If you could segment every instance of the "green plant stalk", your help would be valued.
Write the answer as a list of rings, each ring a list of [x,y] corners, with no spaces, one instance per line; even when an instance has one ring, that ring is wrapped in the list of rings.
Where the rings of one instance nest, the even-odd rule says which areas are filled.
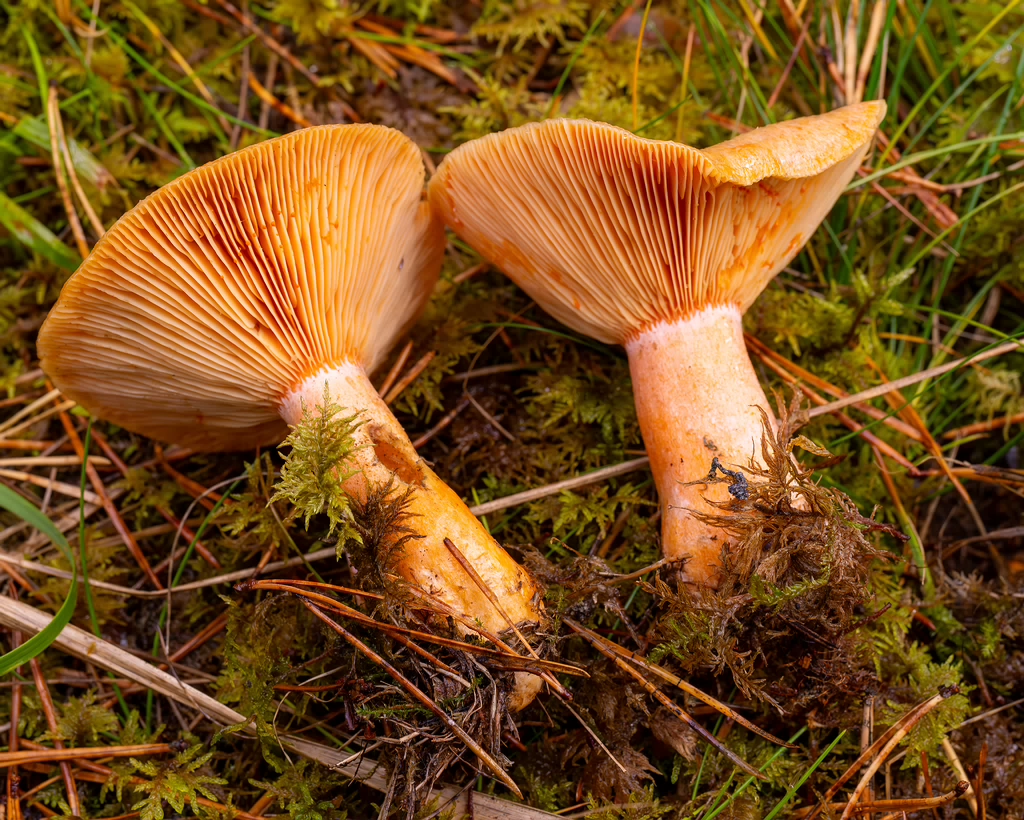
[[[175,150],[187,170],[194,170],[197,166],[173,131],[167,124],[164,117],[150,97],[138,85],[133,84],[147,112],[153,117],[162,133]]]
[[[943,157],[954,152],[971,149],[981,145],[987,145],[1007,141],[1017,141],[1024,140],[1024,131],[997,134],[992,134],[972,140],[968,140],[939,148],[929,149],[912,154],[903,156],[900,160],[877,170],[863,177],[854,180],[847,186],[846,191],[851,191],[886,177],[894,171],[909,167],[928,159]]]
[[[591,38],[596,31],[605,16],[605,11],[603,9],[587,31],[571,57],[553,93],[548,107],[542,119],[548,119],[551,115],[557,100],[558,100],[574,66]]]
[[[80,476],[79,516],[79,526],[78,530],[80,561],[82,580],[92,630],[95,637],[102,637],[90,582],[86,549],[86,529],[85,496],[87,481],[88,460],[91,443],[91,434],[92,420],[90,420],[87,427],[83,445],[83,452]]]
[[[144,69],[163,84],[201,109],[223,118],[232,124],[240,126],[264,137],[279,136],[276,132],[265,129],[234,116],[211,105],[200,97],[193,94],[179,84],[166,76],[144,58],[109,26],[103,30],[110,39]],[[101,22],[97,16],[92,14],[91,9],[80,0],[76,0],[76,6],[92,20],[96,20],[97,25]],[[226,136],[217,126],[218,136],[221,140],[226,140]]]
[[[712,810],[701,818],[701,820],[712,820],[722,812],[752,784],[756,781],[753,776],[749,776],[738,788],[723,804]],[[786,748],[784,747],[776,750],[768,761],[759,768],[759,771],[764,771],[776,760],[786,752]],[[790,744],[795,743],[807,730],[807,726],[800,728],[788,741]]]
[[[881,155],[878,160],[879,166],[885,161],[893,148],[919,113],[928,102],[933,94],[956,67],[962,63],[976,46],[1008,15],[1017,8],[1022,0],[1014,0],[1002,9],[979,31],[977,35],[955,54],[953,58],[947,61],[947,65],[926,91],[919,98],[909,113],[902,120],[890,138],[889,146]],[[918,31],[925,27],[919,26]]]
[[[763,820],[773,820],[784,808],[796,793],[799,788],[804,784],[814,771],[816,771],[832,752],[835,747],[843,738],[846,734],[846,730],[842,730],[832,742],[822,753],[817,759],[787,791],[786,795],[778,802],[772,810]]]
[[[0,657],[0,677],[7,675],[39,655],[53,643],[71,620],[77,604],[78,592],[78,576],[73,570],[70,588],[67,596],[51,622],[39,633],[26,641],[16,648]],[[75,565],[74,556],[70,546],[63,534],[39,509],[6,486],[0,484],[0,506],[13,514],[48,537],[59,549],[74,571]]]

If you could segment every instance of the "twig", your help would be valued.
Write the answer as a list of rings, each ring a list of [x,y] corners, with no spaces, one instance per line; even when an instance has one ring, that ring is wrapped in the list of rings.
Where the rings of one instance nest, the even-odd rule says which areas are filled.
[[[982,745],[979,756],[978,771],[976,783],[974,789],[978,803],[978,816],[979,820],[986,820],[987,811],[984,793],[984,775],[988,752],[988,744],[986,740]],[[963,782],[957,786],[961,785],[965,786],[964,791],[971,787],[969,783]]]
[[[708,695],[693,685],[637,654],[628,650],[569,619],[563,617],[564,622],[577,633],[586,638],[604,654],[609,657],[608,652],[637,664],[672,686],[710,706],[724,716],[772,743],[789,749],[796,747],[765,731],[725,704]]]
[[[438,55],[427,51],[420,47],[412,44],[403,45],[388,43],[382,43],[383,48],[391,54],[401,58],[410,63],[421,67],[461,90],[465,90],[466,82],[444,64]],[[373,33],[394,36],[394,32],[363,17],[356,21],[357,25]],[[350,43],[359,37],[358,32],[353,32],[349,37]]]
[[[948,736],[943,738],[942,743],[942,747],[952,767],[962,782],[968,780],[966,772]],[[978,804],[972,787],[966,791],[964,796],[967,801],[973,815],[978,816]]]
[[[242,591],[261,589],[285,592],[308,598],[318,605],[359,623],[385,632],[393,636],[401,636],[491,658],[501,663],[520,662],[524,671],[531,671],[530,667],[550,670],[555,673],[589,677],[586,671],[576,666],[542,659],[531,660],[515,654],[420,631],[377,620],[337,600],[302,589],[300,587],[316,587],[366,596],[365,591],[351,590],[317,582],[258,580],[240,583],[235,589]]]
[[[836,412],[836,418],[847,428],[900,464],[911,476],[921,477],[921,470],[892,446],[844,413]],[[755,351],[762,363],[789,384],[797,388],[815,404],[822,406],[828,403],[826,399],[783,368],[778,362],[760,351]],[[885,413],[867,404],[855,408],[895,429],[901,429],[895,425],[906,426],[904,422],[892,417],[887,417]],[[911,439],[920,440],[920,433],[908,427]],[[834,393],[843,393],[835,389]]]
[[[464,384],[463,387],[463,395],[480,415],[505,438],[510,441],[515,441],[515,437],[490,413],[469,393]]]
[[[313,124],[299,112],[276,98],[257,78],[254,73],[250,72],[248,78],[249,88],[265,103],[293,122],[303,127],[309,127]]]
[[[251,69],[251,49],[248,43],[242,51],[241,61],[239,94],[235,117],[236,121],[232,128],[229,141],[230,150],[237,149],[241,134],[242,122],[246,120],[248,105],[248,94],[249,88],[248,79]],[[242,14],[248,14],[248,0],[242,0]]]
[[[52,162],[56,181],[72,233],[75,239],[80,256],[84,259],[90,251],[82,226],[74,206],[64,173],[59,140],[57,122],[60,116],[57,95],[57,88],[52,83],[49,88],[47,102]]]
[[[81,460],[76,456],[36,456],[29,457],[0,458],[0,467],[63,467],[80,466]],[[112,464],[108,459],[97,456],[89,456],[89,462],[100,467],[108,467]]]
[[[470,403],[468,397],[463,396],[452,410],[447,413],[432,427],[412,442],[413,448],[418,449],[422,447],[451,424],[454,420]]]
[[[538,488],[511,495],[471,507],[471,512],[479,517],[551,496],[564,491],[573,490],[645,468],[649,465],[649,458],[645,456],[638,458]]]
[[[868,34],[861,55],[857,75],[853,102],[862,102],[865,92],[867,79],[870,72],[872,63],[886,18],[887,3],[883,0],[875,0],[869,24]]]
[[[253,569],[248,568],[170,588],[170,594],[180,594],[212,586],[233,583],[251,578]],[[43,574],[70,579],[73,573],[44,565],[15,556],[0,554],[0,563],[5,563]],[[303,556],[269,563],[264,567],[264,571],[273,571],[325,559],[336,555],[336,548],[328,547]],[[91,586],[118,594],[140,598],[166,598],[167,591],[140,590],[97,580],[90,579]]]
[[[412,340],[409,340],[404,346],[378,389],[378,394],[382,396],[386,395],[394,384],[412,352],[413,346]]]
[[[1012,415],[966,425],[946,432],[942,436],[948,440],[955,440],[982,433],[992,432],[1001,428],[1005,429],[1011,425],[1024,424],[1024,412]]]
[[[494,592],[449,537],[445,537],[443,541],[444,545],[477,587],[481,590],[519,640],[528,653],[535,659],[540,659],[533,647],[526,639],[516,624],[507,613]],[[572,700],[571,694],[549,672],[542,672],[539,676],[561,697],[565,700]]]
[[[652,4],[651,0],[647,1],[639,30],[632,75],[631,91],[632,113],[632,129],[635,133],[639,126],[638,112],[639,94],[639,78],[641,58],[643,45],[646,35],[648,22]]]
[[[1024,526],[1019,526],[1000,529],[989,532],[984,535],[974,536],[957,540],[951,547],[959,547],[971,544],[993,540],[1004,540],[1014,538],[1018,538],[1024,536]]]
[[[41,422],[61,412],[69,410],[77,404],[72,400],[66,400],[39,414],[3,431],[3,438],[9,438],[25,429]]]
[[[891,751],[914,725],[929,712],[946,699],[959,691],[955,686],[942,690],[937,694],[913,707],[898,720],[869,747],[861,753],[858,757],[821,797],[818,804],[807,816],[807,820],[812,820],[823,811],[825,805],[836,795],[846,782],[856,774],[868,761],[872,760],[870,772],[872,776],[882,764]],[[860,785],[852,797],[849,806],[854,806],[857,802],[856,798],[863,789]],[[871,778],[862,779],[861,784],[865,785]]]
[[[10,704],[10,723],[8,747],[11,752],[17,752],[20,744],[20,724],[22,700],[22,667],[18,667],[15,671]],[[21,801],[19,792],[20,778],[16,766],[8,773],[6,787],[6,798],[7,814],[11,820],[22,820]],[[10,636],[10,646],[14,649],[20,647],[22,640],[21,630],[13,629]],[[9,595],[14,601],[18,600],[17,587],[12,584],[9,590]]]
[[[616,653],[605,646],[603,641],[591,640],[592,645],[603,655],[613,661],[617,666],[639,682],[644,689],[679,720],[701,736],[717,750],[743,771],[759,780],[768,781],[767,776],[753,767],[734,752],[726,747],[722,742],[631,666]],[[576,631],[589,637],[593,634],[566,619],[566,623]]]
[[[215,505],[221,501],[221,495],[213,490],[208,489],[171,466],[164,454],[162,448],[157,447],[157,461],[162,469],[186,492],[193,496],[198,502],[208,510],[212,510]],[[224,499],[223,507],[230,507],[235,503],[230,499]]]
[[[812,418],[834,412],[845,407],[874,399],[885,395],[895,390],[899,390],[942,375],[965,365],[971,365],[1012,352],[1024,350],[1024,343],[1017,341],[1011,341],[978,353],[889,382],[808,411],[808,416]]]
[[[460,284],[472,278],[478,274],[490,268],[490,263],[486,262],[482,262],[470,267],[453,277],[452,282],[455,284]]]
[[[612,761],[622,772],[627,772],[622,763],[614,756],[610,750],[598,735],[595,730],[590,727],[579,713],[568,703],[563,703],[564,708],[572,714],[583,728]]]
[[[463,382],[471,378],[479,378],[524,370],[541,369],[541,364],[523,364],[514,362],[494,365],[472,369],[447,376],[442,379],[443,384]]]
[[[182,522],[162,504],[155,507],[158,513],[172,526],[175,531],[180,531],[182,538],[195,543],[195,551],[209,564],[217,569],[221,569],[221,564],[205,545],[195,537],[195,533],[183,522]],[[119,471],[126,479],[129,475],[129,468],[98,430],[92,430],[92,437],[100,448]],[[153,572],[159,576],[159,573],[166,569],[166,562],[172,560],[170,556],[157,564]]]
[[[745,334],[745,342],[766,366],[790,384],[805,382],[837,399],[846,398],[849,394],[774,351],[755,337]],[[920,433],[911,425],[892,415],[869,405],[864,405],[854,408],[871,418],[881,422],[915,441],[921,441]],[[802,384],[801,389],[816,403],[825,405],[829,402],[810,394]]]
[[[60,396],[60,390],[53,389],[32,401],[31,403],[15,413],[0,424],[0,433],[4,433],[13,426],[36,411],[44,407]]]
[[[86,473],[101,504],[113,523],[115,529],[125,543],[139,567],[158,591],[164,587],[152,568],[133,535],[126,525],[117,508],[107,493],[106,488],[96,469],[91,463],[86,463]],[[84,446],[70,417],[66,412],[62,412],[60,418],[65,431],[80,460],[85,458]]]
[[[964,795],[971,786],[967,781],[960,781],[954,789],[949,792],[939,796],[924,798],[910,798],[866,801],[855,804],[854,812],[860,814],[876,811],[884,811],[900,813],[907,813],[931,810],[939,808],[953,802]],[[845,803],[834,803],[829,806],[830,812],[837,813],[846,809],[849,804]],[[794,812],[793,817],[799,820],[808,817],[811,809],[804,809]]]
[[[226,611],[219,615],[197,634],[168,656],[169,662],[178,663],[198,648],[202,646],[226,628],[230,614]]]
[[[308,79],[314,87],[319,87],[321,80],[314,74],[284,46],[252,22],[248,15],[243,14],[227,0],[217,0],[218,4],[246,29],[259,37],[270,50],[285,60]]]
[[[0,449],[25,450],[43,450],[54,446],[56,442],[47,441],[25,440],[0,440]]]
[[[99,239],[106,233],[102,223],[87,197],[79,179],[72,159],[61,116],[59,106],[55,105],[53,110],[54,122],[60,147],[68,177],[94,232]]]
[[[87,490],[83,493],[80,487],[63,482],[53,480],[22,471],[0,468],[0,477],[35,485],[61,494],[76,499],[82,494],[89,504],[100,504],[100,498],[95,494]]]
[[[385,404],[392,404],[410,384],[418,378],[437,355],[436,351],[429,351],[414,364],[409,370],[387,393],[384,397]]]
[[[790,57],[781,75],[766,104],[767,109],[772,108],[776,103],[787,80],[801,52],[809,30],[813,15],[809,15],[801,29]]]

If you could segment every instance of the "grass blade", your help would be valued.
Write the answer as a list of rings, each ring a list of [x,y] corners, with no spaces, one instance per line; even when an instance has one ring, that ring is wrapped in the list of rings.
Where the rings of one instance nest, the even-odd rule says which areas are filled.
[[[44,629],[15,649],[0,657],[0,677],[5,676],[43,652],[54,642],[71,619],[77,605],[78,587],[77,576],[73,576],[68,595],[53,619]],[[0,485],[0,506],[43,533],[59,548],[71,567],[75,566],[72,551],[66,539],[49,518],[36,507],[6,486]]]
[[[0,223],[10,234],[34,253],[44,257],[59,267],[70,272],[75,270],[82,261],[76,252],[65,245],[51,231],[15,202],[0,191]]]

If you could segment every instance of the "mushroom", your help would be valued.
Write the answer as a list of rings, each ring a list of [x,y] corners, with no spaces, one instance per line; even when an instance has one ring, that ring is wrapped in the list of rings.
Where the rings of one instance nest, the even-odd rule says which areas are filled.
[[[520,285],[547,312],[574,330],[604,342],[626,346],[638,416],[663,508],[663,554],[671,560],[689,556],[683,571],[691,582],[715,586],[729,539],[727,533],[699,516],[722,513],[713,503],[729,500],[727,485],[702,483],[716,457],[722,466],[764,465],[758,454],[763,431],[759,408],[771,411],[744,347],[742,316],[767,284],[801,249],[857,170],[886,111],[881,101],[852,105],[834,111],[759,128],[708,149],[640,138],[618,127],[582,120],[553,120],[521,126],[465,144],[446,157],[429,185],[430,200],[455,232]]]
[[[421,312],[437,280],[445,244],[443,225],[423,199],[424,171],[418,148],[399,132],[375,124],[313,127],[247,148],[198,168],[161,188],[121,218],[67,283],[38,336],[41,366],[63,393],[97,416],[144,435],[205,451],[245,450],[280,442],[308,408],[323,407],[325,397],[361,422],[355,429],[354,473],[343,479],[343,489],[357,500],[393,480],[396,493],[409,492],[407,524],[418,534],[391,557],[398,573],[474,624],[494,633],[541,617],[534,582],[491,536],[451,488],[430,470],[367,377]],[[510,706],[525,707],[539,688],[539,678],[520,672]],[[450,539],[478,576],[473,576],[443,541]]]

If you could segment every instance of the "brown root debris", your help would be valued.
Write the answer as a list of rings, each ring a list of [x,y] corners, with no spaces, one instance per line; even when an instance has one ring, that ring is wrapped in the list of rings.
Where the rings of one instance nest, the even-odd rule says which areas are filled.
[[[822,485],[813,478],[816,471],[838,460],[797,432],[806,420],[795,400],[789,408],[783,407],[777,429],[763,412],[762,468],[752,465],[746,473],[722,471],[717,463],[703,483],[727,483],[739,489],[730,501],[718,505],[722,514],[700,516],[705,522],[729,532],[735,545],[726,557],[718,589],[695,592],[660,579],[646,586],[664,605],[652,633],[660,645],[655,656],[673,656],[689,672],[704,670],[719,674],[727,668],[744,694],[768,701],[777,707],[802,708],[814,703],[828,704],[841,695],[857,695],[875,684],[864,664],[855,630],[882,611],[872,603],[871,564],[887,557],[867,536],[877,529],[903,540],[901,532],[861,515],[852,500],[840,491]],[[793,456],[797,448],[827,459],[817,467],[803,467]]]

